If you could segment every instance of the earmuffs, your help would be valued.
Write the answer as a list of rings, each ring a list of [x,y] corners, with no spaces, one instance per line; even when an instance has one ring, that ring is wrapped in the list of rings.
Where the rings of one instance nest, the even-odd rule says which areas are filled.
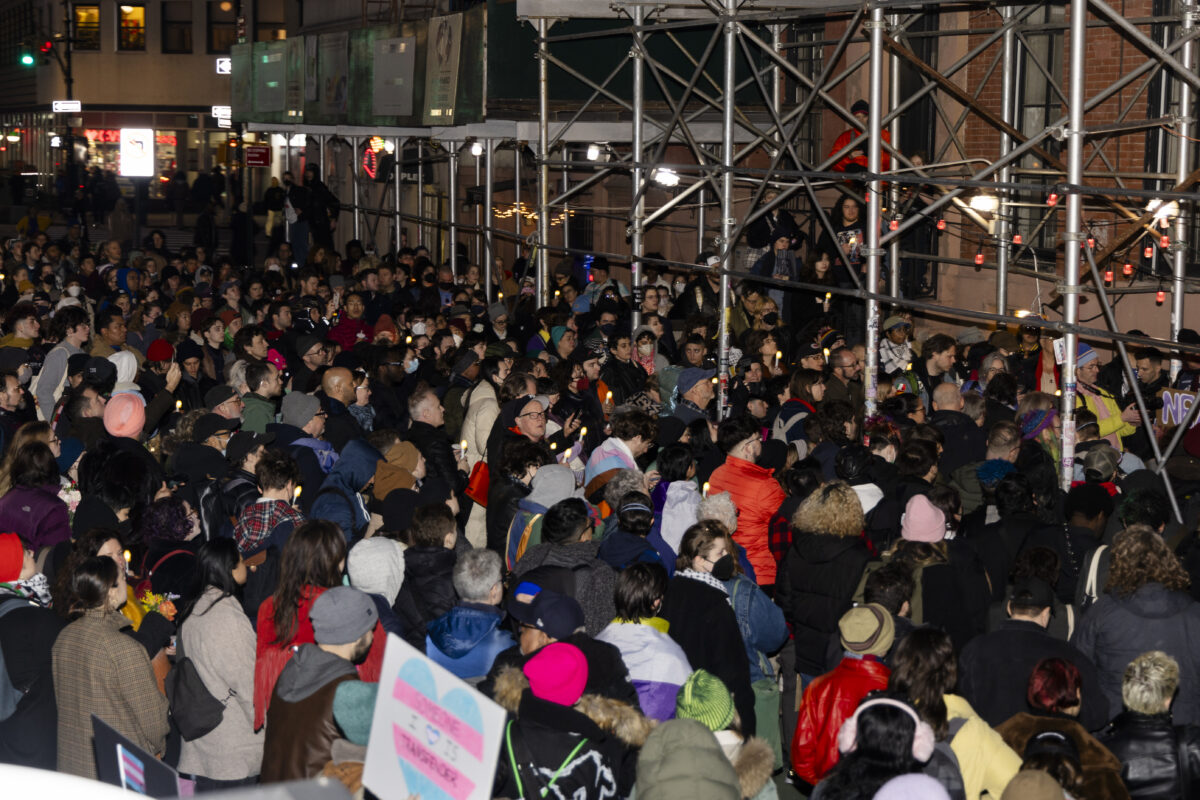
[[[912,755],[918,762],[925,763],[931,758],[934,751],[935,735],[930,725],[922,720],[913,708],[902,701],[882,697],[868,700],[859,705],[853,716],[845,721],[840,728],[837,739],[839,752],[844,754],[853,752],[857,745],[857,724],[858,718],[864,710],[873,706],[887,705],[904,710],[913,720],[916,726],[912,747]]]

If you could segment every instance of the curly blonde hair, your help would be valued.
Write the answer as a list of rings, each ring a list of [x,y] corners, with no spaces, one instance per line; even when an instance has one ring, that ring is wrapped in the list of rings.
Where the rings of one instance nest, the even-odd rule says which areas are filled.
[[[823,484],[811,493],[801,504],[792,518],[792,525],[797,530],[843,537],[856,537],[862,533],[864,526],[864,515],[857,493],[844,481],[831,481]]]
[[[1149,526],[1140,524],[1130,526],[1116,535],[1112,549],[1111,564],[1105,589],[1127,597],[1146,584],[1158,582],[1170,590],[1186,590],[1190,584],[1190,578],[1175,555],[1159,534]]]

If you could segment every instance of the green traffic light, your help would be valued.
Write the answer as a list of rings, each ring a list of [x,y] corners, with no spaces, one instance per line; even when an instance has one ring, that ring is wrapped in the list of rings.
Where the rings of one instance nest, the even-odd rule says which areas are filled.
[[[28,53],[21,54],[20,63],[24,66],[32,66],[35,64],[35,60],[32,54]]]

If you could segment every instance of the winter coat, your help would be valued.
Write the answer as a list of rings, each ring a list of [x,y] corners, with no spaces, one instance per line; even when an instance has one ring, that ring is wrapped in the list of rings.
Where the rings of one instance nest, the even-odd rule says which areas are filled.
[[[663,563],[662,557],[646,537],[626,532],[618,527],[608,534],[601,543],[596,556],[618,572],[633,563]]]
[[[337,400],[326,397],[324,403],[327,407],[328,415],[323,435],[325,440],[331,444],[337,453],[342,454],[349,443],[355,441],[365,442],[366,434],[357,420],[346,405]]]
[[[638,621],[614,620],[595,638],[615,646],[620,652],[637,692],[642,712],[651,719],[662,721],[675,718],[676,697],[680,688],[693,671],[684,651],[668,634],[669,624],[659,616]]]
[[[950,474],[965,464],[983,460],[986,456],[987,432],[972,419],[961,411],[953,410],[936,410],[929,416],[929,423],[942,432],[945,438],[945,443],[938,467],[939,474]]]
[[[371,342],[374,337],[374,329],[363,319],[352,319],[344,316],[330,331],[327,338],[340,344],[344,350],[348,351],[353,349],[360,342]]]
[[[426,645],[427,626],[450,611],[459,600],[453,585],[452,575],[456,560],[455,551],[442,547],[413,546],[405,550],[405,577],[393,607],[403,622],[405,630],[405,640],[419,650],[425,651]]]
[[[354,665],[348,660],[322,650],[314,644],[307,644],[299,647],[280,675],[271,697],[260,780],[263,784],[316,778],[331,759],[332,744],[342,735],[333,717],[333,700],[338,685],[357,678]]]
[[[732,456],[727,456],[725,463],[714,471],[709,480],[709,495],[729,492],[739,513],[737,530],[733,532],[733,540],[745,548],[760,585],[774,585],[776,581],[776,564],[768,545],[769,524],[772,516],[785,499],[785,494],[773,476],[772,470]]]
[[[1072,718],[1055,715],[1032,714],[1023,712],[996,726],[996,731],[1015,752],[1023,753],[1029,740],[1039,733],[1047,731],[1058,731],[1073,740],[1078,749],[1083,781],[1081,796],[1093,800],[1129,800],[1130,795],[1121,779],[1121,762]]]
[[[1200,605],[1184,592],[1172,591],[1158,583],[1148,583],[1126,597],[1107,592],[1082,616],[1071,642],[1095,663],[1099,671],[1101,687],[1109,700],[1109,716],[1116,716],[1122,709],[1121,688],[1125,667],[1140,654],[1152,650],[1163,650],[1177,660],[1180,666],[1179,690],[1172,711],[1177,724],[1200,724]]]
[[[960,652],[958,691],[989,724],[995,726],[1016,714],[1030,710],[1026,699],[1029,677],[1038,663],[1044,658],[1062,658],[1075,665],[1082,674],[1082,695],[1080,722],[1087,730],[1099,730],[1109,718],[1107,701],[1100,687],[1098,671],[1092,661],[1072,645],[1053,637],[1035,622],[1009,619],[1004,621],[999,629],[972,639]]]
[[[1026,539],[1022,551],[1037,547],[1047,547],[1054,550],[1060,557],[1060,572],[1054,589],[1058,599],[1065,603],[1072,603],[1087,554],[1102,542],[1093,529],[1083,526],[1057,525],[1045,526],[1030,532]]]
[[[183,741],[179,765],[180,771],[216,780],[238,780],[257,775],[261,767],[264,737],[261,731],[254,732],[254,689],[255,633],[236,598],[230,596],[222,597],[219,588],[208,586],[178,631],[178,641],[185,655],[195,666],[206,689],[226,706],[220,724],[209,733],[191,741]]]
[[[985,790],[993,797],[999,798],[1011,779],[1019,770],[1023,758],[1008,746],[998,733],[976,714],[967,701],[955,694],[944,694],[943,698],[947,708],[947,720],[964,719],[963,723],[950,745],[959,765],[968,800],[977,800]]]
[[[782,609],[773,602],[758,586],[754,581],[743,575],[738,575],[724,582],[744,643],[750,670],[750,679],[752,683],[763,678],[772,678],[774,674],[768,657],[782,648],[789,638],[789,632]]]
[[[375,475],[377,464],[382,458],[378,451],[364,441],[355,440],[347,443],[334,467],[324,481],[312,506],[309,517],[337,523],[349,543],[361,539],[369,522],[369,516],[360,492]]]
[[[1009,580],[1009,573],[1017,557],[1026,547],[1026,542],[1032,537],[1039,542],[1057,536],[1062,526],[1048,526],[1041,522],[1033,512],[1015,512],[998,521],[973,530],[963,540],[975,551],[990,581],[992,600],[998,600],[1004,597]]]
[[[638,469],[637,464],[632,452],[626,443],[615,436],[611,436],[592,451],[587,461],[584,484],[588,484],[597,476],[610,470],[619,469]]]
[[[534,697],[524,674],[518,669],[508,668],[496,680],[495,700],[513,716],[506,727],[515,751],[511,753],[507,744],[502,744],[495,779],[493,795],[499,797],[533,797],[537,794],[532,775],[536,772],[539,780],[548,783],[550,777],[558,773],[551,796],[595,800],[603,798],[626,798],[631,795],[637,773],[637,752],[652,729],[652,723],[636,709],[606,697],[586,693],[571,708]],[[520,772],[515,775],[511,766],[515,760]]]
[[[830,636],[837,630],[837,621],[850,607],[855,588],[871,555],[865,542],[861,537],[841,537],[804,531],[796,531],[791,548],[784,558],[777,581],[775,598],[792,628],[796,652],[796,671],[813,676],[825,673],[825,648]]]
[[[637,797],[658,800],[740,800],[746,796],[742,793],[740,778],[728,759],[719,757],[725,753],[713,733],[702,723],[689,719],[678,719],[661,724],[650,734],[640,752],[637,764]]]
[[[52,649],[52,673],[58,712],[58,771],[96,779],[91,715],[95,714],[147,752],[154,754],[163,752],[168,731],[168,703],[158,688],[146,651],[137,641],[121,632],[126,620],[121,614],[98,608],[87,611],[61,632]]]
[[[499,653],[517,644],[511,634],[500,626],[505,614],[498,608],[475,603],[465,603],[457,606],[428,625],[425,651],[429,658],[464,680],[479,679],[487,674]]]
[[[694,669],[705,669],[722,680],[733,695],[744,733],[752,736],[756,728],[755,705],[745,645],[728,597],[723,591],[680,572],[670,579],[660,614],[671,625],[667,633],[680,645]]]
[[[426,479],[440,479],[455,492],[465,489],[468,476],[459,469],[447,435],[444,430],[435,428],[423,422],[412,422],[406,440],[413,444],[424,457],[426,462]],[[489,464],[498,462],[493,462],[489,458]]]
[[[540,544],[528,549],[513,570],[518,578],[540,567],[560,567],[564,577],[569,573],[568,587],[573,582],[574,591],[563,592],[574,597],[580,604],[584,613],[586,629],[589,635],[595,636],[609,624],[616,614],[613,598],[616,575],[611,567],[598,558],[599,542],[586,541],[568,544]]]
[[[245,407],[243,413],[243,422],[241,430],[259,433],[265,433],[269,424],[276,423],[276,405],[274,401],[251,392],[242,396]]]
[[[600,378],[607,384],[613,395],[613,403],[618,406],[624,403],[636,394],[642,391],[647,377],[645,370],[634,360],[623,362],[615,357],[610,357],[606,362],[602,370]]]
[[[59,483],[43,487],[13,486],[0,500],[0,530],[17,533],[28,547],[36,551],[71,538],[70,518],[67,506],[58,496]]]
[[[54,771],[57,766],[57,710],[52,670],[52,647],[66,624],[56,613],[0,588],[0,605],[19,604],[0,617],[0,649],[9,680],[22,694],[14,713],[0,723],[0,762]]]
[[[1171,800],[1188,796],[1181,783],[1179,757],[1182,752],[1187,763],[1181,767],[1187,771],[1188,785],[1193,794],[1200,783],[1200,726],[1174,726],[1169,712],[1152,715],[1126,711],[1116,717],[1106,729],[1097,735],[1098,739],[1121,764],[1121,778],[1133,800]]]
[[[871,691],[886,689],[890,675],[890,669],[877,659],[854,657],[846,655],[833,671],[818,677],[804,689],[791,748],[791,768],[808,783],[815,785],[836,765],[839,759],[837,736],[843,722],[853,715],[860,701]]]
[[[698,507],[702,498],[695,481],[683,480],[657,483],[651,494],[653,502],[658,533],[662,540],[677,555],[684,534],[689,527],[697,521]]]

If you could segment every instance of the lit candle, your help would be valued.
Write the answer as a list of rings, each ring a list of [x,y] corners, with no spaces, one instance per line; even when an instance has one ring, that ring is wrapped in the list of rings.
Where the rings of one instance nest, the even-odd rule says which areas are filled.
[[[302,491],[302,487],[297,485],[293,493],[293,503],[297,502],[301,495]]]
[[[777,369],[781,360],[782,356],[782,351],[777,350],[775,357],[774,367]]]
[[[411,344],[412,342],[413,337],[409,334],[406,338],[406,344]]]
[[[702,489],[702,493],[703,497],[707,497],[709,492],[710,483],[706,481],[703,485]]]
[[[570,447],[563,454],[563,461],[569,461],[571,457],[572,452]]]
[[[613,394],[611,390],[606,393],[606,403],[610,403],[612,402]]]
[[[468,448],[468,444],[467,440],[460,441],[461,451],[465,454]]]
[[[582,426],[579,433],[580,437],[586,437],[587,433],[587,426]]]
[[[823,354],[826,359],[828,359],[830,355],[830,349],[828,348],[824,348],[823,350]]]
[[[503,292],[499,292],[498,295],[498,300],[503,300],[504,296]]]
[[[550,442],[550,447],[551,451],[555,451],[557,446],[555,442]]]
[[[131,560],[132,555],[130,550],[127,549],[123,551],[123,555],[127,570],[128,570]]]
[[[177,400],[175,406],[177,411],[180,411],[182,408],[182,402],[181,400]]]
[[[825,295],[825,300],[827,301],[831,300],[832,296],[831,292],[827,292]]]

